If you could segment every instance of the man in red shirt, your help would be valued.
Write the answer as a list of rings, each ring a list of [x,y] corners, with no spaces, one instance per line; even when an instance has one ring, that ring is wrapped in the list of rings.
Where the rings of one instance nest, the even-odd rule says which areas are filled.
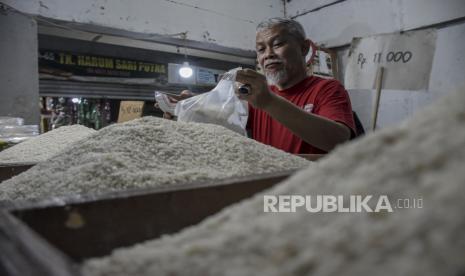
[[[347,92],[337,80],[328,80],[313,76],[307,76],[305,58],[310,48],[310,41],[306,37],[303,27],[294,20],[282,18],[273,18],[259,24],[257,28],[256,41],[257,60],[265,75],[250,69],[239,70],[235,80],[250,87],[248,94],[239,94],[240,98],[250,103],[248,127],[251,131],[252,138],[258,141],[294,154],[315,154],[328,152],[338,144],[345,142],[355,135],[355,126],[349,97]]]
[[[306,39],[305,31],[298,21],[282,18],[273,18],[259,24],[257,28],[256,41],[257,60],[265,75],[250,69],[239,70],[235,80],[250,87],[248,94],[237,94],[240,98],[249,102],[249,112],[248,127],[253,139],[294,154],[319,154],[326,153],[332,149],[338,144],[345,142],[355,135],[355,125],[349,97],[347,92],[337,80],[329,80],[307,75],[305,58],[310,48],[310,40]],[[191,96],[189,91],[183,91],[182,98]],[[167,114],[166,118],[172,118]]]

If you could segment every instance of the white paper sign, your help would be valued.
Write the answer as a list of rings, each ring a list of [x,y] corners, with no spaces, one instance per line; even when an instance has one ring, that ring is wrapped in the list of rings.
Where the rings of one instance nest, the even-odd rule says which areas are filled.
[[[330,71],[327,64],[328,55],[323,51],[319,51],[319,58],[320,72],[330,75]]]
[[[349,59],[345,74],[345,87],[348,89],[374,89],[377,68],[381,66],[385,67],[383,81],[382,89],[403,90],[418,90],[427,89],[435,50],[436,38],[436,31],[432,29],[414,31],[402,33],[379,35],[362,38],[354,38],[349,53]]]
[[[215,85],[217,84],[219,75],[220,75],[226,72],[224,71],[215,69],[205,68],[199,67],[197,71],[197,84],[204,85]]]

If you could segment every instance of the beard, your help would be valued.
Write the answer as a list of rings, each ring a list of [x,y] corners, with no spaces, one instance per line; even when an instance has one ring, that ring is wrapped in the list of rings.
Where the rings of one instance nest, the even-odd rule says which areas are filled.
[[[288,77],[287,71],[284,69],[280,69],[282,70],[279,70],[272,72],[265,71],[265,75],[267,82],[270,86],[275,86],[280,83],[284,82]]]

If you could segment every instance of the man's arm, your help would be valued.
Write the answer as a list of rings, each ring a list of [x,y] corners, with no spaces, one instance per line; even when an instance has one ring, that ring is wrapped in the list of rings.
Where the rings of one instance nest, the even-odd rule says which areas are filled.
[[[308,113],[285,99],[269,91],[269,89],[264,76],[252,70],[246,69],[238,72],[236,79],[239,82],[251,85],[250,94],[247,95],[239,94],[239,97],[246,100],[255,107],[263,110],[276,120],[282,124],[303,140],[308,143],[322,150],[329,151],[337,145],[350,139],[350,129],[343,124],[325,118],[317,115]]]
[[[278,121],[289,129],[296,135],[308,143],[324,151],[330,151],[338,144],[345,142],[350,139],[350,131],[348,127],[342,124],[320,116],[306,112],[285,99],[275,94],[270,93],[271,97],[267,105],[263,107],[263,110],[276,120]]]

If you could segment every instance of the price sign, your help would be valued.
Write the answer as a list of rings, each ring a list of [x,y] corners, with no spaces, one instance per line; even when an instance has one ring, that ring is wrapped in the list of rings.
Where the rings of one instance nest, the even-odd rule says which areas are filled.
[[[379,66],[383,66],[385,70],[383,84],[383,89],[408,90],[416,90],[427,89],[435,50],[436,36],[436,31],[432,29],[401,33],[380,35],[372,36],[364,38],[355,38],[352,43],[349,53],[349,60],[345,74],[345,87],[348,89],[374,89],[376,71]]]
[[[118,121],[116,122],[120,123],[135,119],[141,117],[144,105],[144,101],[121,101],[120,106],[118,117]]]

